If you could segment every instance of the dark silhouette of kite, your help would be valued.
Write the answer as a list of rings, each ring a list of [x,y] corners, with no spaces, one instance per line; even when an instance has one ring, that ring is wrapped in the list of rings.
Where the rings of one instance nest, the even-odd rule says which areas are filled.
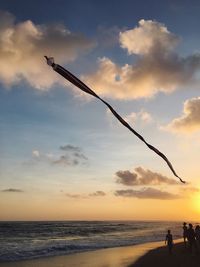
[[[54,59],[52,57],[48,58],[49,57],[45,56],[48,65],[52,66],[53,69],[62,76],[80,89],[85,92],[95,97],[105,104],[117,119],[127,128],[134,134],[142,141],[152,150],[162,158],[163,158],[171,170],[175,177],[176,176],[183,183],[185,183],[176,173],[172,165],[166,156],[156,148],[150,144],[138,133],[112,108],[112,106],[100,97],[91,89],[85,84],[75,76],[67,70],[61,66],[57,64],[54,63]]]

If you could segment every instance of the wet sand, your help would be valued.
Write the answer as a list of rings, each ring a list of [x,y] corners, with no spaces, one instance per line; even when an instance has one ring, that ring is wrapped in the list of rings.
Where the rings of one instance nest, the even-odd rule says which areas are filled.
[[[137,259],[143,255],[148,251],[159,246],[163,245],[163,242],[156,242],[150,243],[140,245],[130,246],[115,248],[102,249],[94,251],[78,253],[70,255],[59,256],[49,257],[32,260],[27,260],[15,262],[0,263],[0,267],[126,267],[137,260]]]
[[[35,259],[36,260],[27,260],[15,262],[0,263],[0,267],[167,267],[200,267],[200,255],[191,254],[186,250],[184,248],[183,244],[177,241],[174,247],[172,255],[169,255],[166,246],[164,246],[164,242],[156,242],[133,246],[129,246],[125,247],[104,249],[88,252],[76,253],[76,254]]]

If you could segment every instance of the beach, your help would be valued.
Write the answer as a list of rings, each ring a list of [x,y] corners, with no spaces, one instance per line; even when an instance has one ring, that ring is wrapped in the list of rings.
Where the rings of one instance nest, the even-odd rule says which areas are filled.
[[[132,264],[136,261],[142,256],[150,250],[162,245],[163,245],[163,242],[154,242],[132,246],[121,247],[115,248],[101,249],[93,251],[77,253],[69,255],[61,256],[48,257],[32,260],[27,260],[21,261],[0,263],[0,267],[37,267],[35,266],[44,267],[123,267],[128,266]]]
[[[73,221],[67,222],[62,221],[58,222],[6,222],[0,224],[0,267],[98,267],[161,267],[194,267],[200,266],[199,255],[191,254],[184,247],[180,234],[180,222],[174,222],[117,221],[89,221]],[[169,255],[167,246],[165,244],[165,237],[166,229],[172,229],[174,240],[173,254]]]
[[[200,255],[190,254],[184,247],[183,243],[179,240],[175,242],[175,243],[172,255],[169,255],[167,248],[164,244],[164,241],[160,242],[155,242],[143,244],[132,246],[113,248],[104,249],[100,249],[95,251],[76,253],[71,255],[68,255],[49,257],[31,260],[27,260],[14,262],[10,262],[0,263],[0,267],[58,267],[158,267],[162,266],[163,267],[167,266],[172,267],[200,267]]]
[[[189,253],[187,249],[185,249],[183,242],[175,244],[175,245],[173,249],[173,254],[171,255],[168,254],[165,246],[158,247],[154,249],[150,250],[131,264],[126,267],[161,267],[159,266],[166,267],[199,267],[200,265],[200,256],[199,252],[197,255],[193,250],[193,253]]]

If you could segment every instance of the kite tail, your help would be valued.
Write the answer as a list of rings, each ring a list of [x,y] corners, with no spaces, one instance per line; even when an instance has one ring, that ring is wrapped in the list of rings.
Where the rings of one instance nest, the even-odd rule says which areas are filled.
[[[145,139],[128,124],[113,108],[112,106],[100,97],[91,89],[85,84],[75,76],[67,70],[61,66],[57,64],[55,64],[53,58],[49,58],[45,56],[48,65],[52,66],[53,69],[62,76],[80,89],[85,92],[95,97],[105,104],[116,118],[127,128],[143,142],[145,143],[148,148],[152,150],[158,155],[165,161],[172,172],[182,183],[185,183],[176,173],[172,165],[166,156],[156,148],[148,143],[147,143]]]
[[[142,136],[138,133],[122,118],[107,102],[103,100],[99,97],[100,100],[105,104],[106,104],[115,117],[127,128],[132,132],[142,141],[152,150],[161,157],[163,158],[171,170],[174,175],[183,183],[185,183],[176,173],[172,165],[166,156],[156,148],[148,143],[146,141]]]
[[[165,161],[171,170],[175,177],[176,175],[177,179],[178,177],[179,179],[182,183],[187,183],[181,179],[177,174],[174,169],[171,163],[165,155],[160,151],[156,148],[145,141],[145,144],[152,150],[165,160]]]

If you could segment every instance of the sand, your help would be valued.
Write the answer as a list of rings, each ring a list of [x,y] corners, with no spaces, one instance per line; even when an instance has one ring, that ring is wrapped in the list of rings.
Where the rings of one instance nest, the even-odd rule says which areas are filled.
[[[185,248],[183,243],[177,243],[173,248],[173,252],[170,256],[166,251],[166,247],[159,247],[155,249],[149,251],[137,260],[131,264],[126,267],[200,267],[200,253],[195,251],[191,252],[190,252]]]
[[[169,255],[166,246],[163,246],[165,242],[156,242],[133,246],[129,246],[125,247],[104,249],[88,252],[78,253],[70,255],[50,257],[32,260],[14,262],[0,263],[0,267],[167,267],[200,267],[200,255],[196,255],[195,253],[191,254],[186,250],[184,248],[183,244],[179,241],[174,247],[172,255]]]

